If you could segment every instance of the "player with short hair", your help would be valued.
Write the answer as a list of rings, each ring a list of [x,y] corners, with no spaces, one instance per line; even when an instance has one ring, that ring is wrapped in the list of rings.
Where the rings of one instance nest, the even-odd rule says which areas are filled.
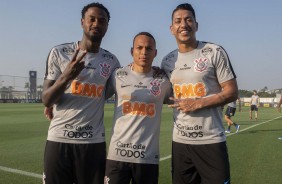
[[[169,78],[173,88],[175,104],[169,106],[174,108],[173,120],[174,119],[172,151],[172,176],[173,184],[203,183],[216,184],[223,183],[227,184],[230,183],[230,170],[229,161],[226,143],[226,138],[222,121],[222,106],[237,99],[238,95],[238,89],[236,80],[236,76],[232,68],[230,61],[226,52],[221,46],[211,43],[196,40],[196,33],[198,29],[198,25],[193,7],[187,3],[178,5],[173,11],[170,29],[177,42],[178,48],[166,55],[162,61],[162,66]]]
[[[251,98],[250,105],[250,120],[252,120],[252,112],[255,111],[255,120],[257,120],[258,116],[258,110],[259,104],[260,102],[258,94],[257,96],[257,91],[255,90],[253,90],[253,94]]]
[[[133,61],[132,65],[117,69],[112,75],[107,90],[107,94],[112,90],[115,94],[115,106],[112,133],[107,159],[106,168],[105,184],[128,184],[131,182],[137,184],[158,184],[159,161],[160,157],[159,150],[159,141],[161,117],[161,113],[163,104],[169,97],[171,90],[171,86],[169,81],[164,72],[161,74],[156,75],[152,67],[152,63],[157,53],[155,39],[149,32],[140,32],[133,38],[133,46],[131,49],[131,54],[133,57]]]
[[[106,7],[99,3],[92,3],[85,6],[82,11],[81,24],[83,31],[83,36],[81,41],[63,44],[52,48],[47,59],[47,63],[42,100],[47,109],[44,113],[50,113],[50,108],[53,108],[53,117],[51,116],[51,123],[48,131],[48,135],[45,148],[43,181],[47,184],[74,184],[98,184],[103,182],[105,171],[106,150],[105,135],[105,130],[103,122],[106,83],[112,72],[120,65],[115,55],[100,47],[103,38],[107,30],[110,17],[109,13]]]

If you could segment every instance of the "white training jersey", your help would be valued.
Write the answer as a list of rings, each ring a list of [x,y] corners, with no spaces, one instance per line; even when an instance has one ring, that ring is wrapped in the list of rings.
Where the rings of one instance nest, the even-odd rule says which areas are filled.
[[[78,76],[70,82],[61,98],[54,106],[53,112],[54,116],[52,120],[49,128],[47,140],[58,142],[80,144],[105,142],[105,133],[103,121],[105,96],[105,87],[108,79],[115,68],[120,67],[119,61],[117,59],[113,54],[101,48],[98,53],[87,53],[85,57],[85,67]],[[57,80],[64,70],[71,59],[74,52],[78,47],[78,41],[57,46],[52,49],[48,57],[45,78],[47,80]]]
[[[168,79],[165,75],[161,76],[153,77],[153,70],[148,73],[138,73],[131,70],[130,65],[116,70],[112,75],[109,86],[107,89],[107,93],[112,89],[115,93],[115,109],[113,123],[112,134],[107,159],[111,160],[134,163],[159,164],[159,139],[162,107],[164,102],[169,96],[171,92],[171,85]]]
[[[178,99],[193,98],[204,98],[218,93],[222,91],[220,84],[236,77],[226,53],[222,47],[211,43],[201,42],[199,40],[197,48],[189,52],[181,53],[176,50],[173,51],[164,57],[161,66],[165,71],[169,78],[173,88],[174,97]],[[201,109],[190,113],[184,113],[174,108],[174,118],[173,141],[186,144],[211,144],[225,141],[226,139],[222,122],[222,106],[217,107],[213,107]]]
[[[252,95],[251,100],[251,105],[258,105],[259,103],[259,96],[257,95]]]
[[[236,101],[235,101],[228,103],[227,106],[234,108],[236,108]]]

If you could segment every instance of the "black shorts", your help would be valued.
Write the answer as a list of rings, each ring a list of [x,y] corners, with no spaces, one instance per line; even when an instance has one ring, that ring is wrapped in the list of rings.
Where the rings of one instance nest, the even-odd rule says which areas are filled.
[[[250,109],[252,110],[250,111],[258,111],[257,105],[251,105]]]
[[[157,164],[147,164],[135,163],[123,162],[111,160],[107,160],[106,163],[106,173],[104,181],[104,184],[130,184],[130,180],[133,184],[158,184],[159,165]]]
[[[102,184],[104,179],[105,168],[106,154],[106,143],[84,144],[72,144],[47,141],[45,146],[44,163],[44,167],[43,180],[47,184],[71,184],[75,183],[88,184]]]
[[[235,115],[236,110],[237,109],[229,106],[228,105],[225,113],[226,117],[227,115],[230,119],[230,117]]]
[[[217,143],[213,144],[199,145],[191,145],[174,142],[172,144],[172,178],[173,184],[209,184],[216,184],[222,183],[230,184],[230,168],[226,142]]]

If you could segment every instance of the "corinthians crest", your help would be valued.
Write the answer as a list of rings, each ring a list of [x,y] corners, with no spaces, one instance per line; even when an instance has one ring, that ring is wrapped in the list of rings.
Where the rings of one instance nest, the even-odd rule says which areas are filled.
[[[110,75],[110,70],[111,66],[109,64],[105,63],[100,63],[100,68],[101,66],[100,71],[100,75],[106,78]]]
[[[164,81],[162,80],[152,80],[154,81],[150,82],[151,86],[150,90],[151,94],[155,95],[153,96],[158,96],[161,92],[161,83]]]
[[[195,71],[200,72],[206,71],[208,67],[208,59],[206,58],[199,58],[194,61],[196,65],[194,67]]]

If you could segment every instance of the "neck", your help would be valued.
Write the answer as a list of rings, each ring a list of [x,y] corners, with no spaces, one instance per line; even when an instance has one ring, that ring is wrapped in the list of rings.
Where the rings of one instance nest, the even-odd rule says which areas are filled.
[[[139,66],[134,63],[133,63],[131,68],[134,72],[141,73],[148,73],[151,71],[151,67],[152,66],[148,67]]]
[[[101,41],[93,42],[92,40],[86,39],[84,36],[83,38],[79,43],[79,48],[83,50],[86,50],[87,52],[98,53],[100,48]]]
[[[183,53],[192,51],[192,50],[196,49],[198,45],[198,41],[196,40],[191,43],[179,43],[178,46],[179,52]]]

